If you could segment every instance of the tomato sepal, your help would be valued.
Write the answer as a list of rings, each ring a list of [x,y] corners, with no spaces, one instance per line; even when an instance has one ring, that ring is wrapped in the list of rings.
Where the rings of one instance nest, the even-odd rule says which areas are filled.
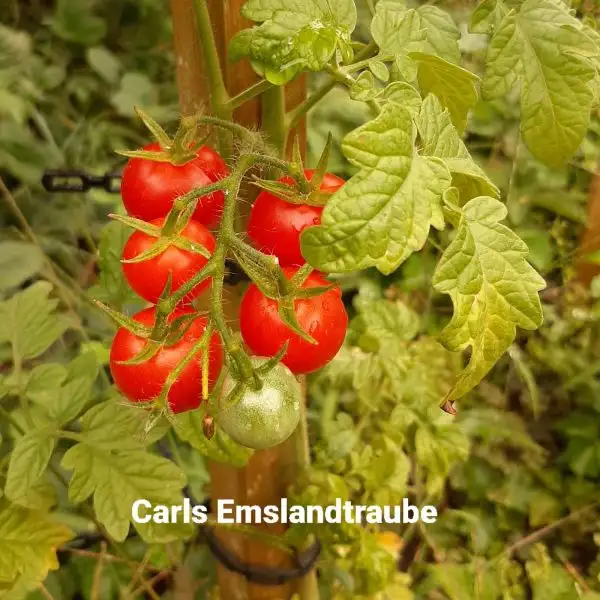
[[[93,299],[93,303],[104,312],[118,325],[126,329],[135,335],[141,338],[148,339],[150,336],[152,331],[150,328],[139,323],[133,319],[115,310],[96,299]]]
[[[140,231],[152,237],[160,237],[161,229],[155,225],[133,217],[115,214],[109,214],[108,217],[136,230]]]

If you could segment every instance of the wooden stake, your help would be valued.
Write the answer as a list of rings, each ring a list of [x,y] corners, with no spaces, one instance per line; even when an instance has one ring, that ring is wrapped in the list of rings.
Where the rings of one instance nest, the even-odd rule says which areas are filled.
[[[220,498],[233,499],[236,504],[262,505],[279,504],[281,498],[285,497],[289,485],[294,482],[297,466],[294,439],[279,446],[255,454],[244,469],[237,469],[218,463],[209,464],[211,480],[211,495],[214,506]],[[196,37],[192,0],[171,0],[178,82],[182,114],[194,114],[201,106],[208,107],[208,89],[203,67],[202,53]],[[230,95],[238,94],[257,81],[257,77],[247,62],[233,64],[227,63],[226,54],[228,42],[235,33],[250,24],[240,16],[240,9],[245,0],[207,0],[227,88]],[[265,586],[248,583],[246,579],[218,566],[218,579],[221,599],[226,600],[289,600],[294,592],[316,587],[316,576],[312,573],[302,581],[279,586]],[[251,564],[274,567],[290,566],[290,555],[241,535],[222,531],[217,534],[222,544],[237,554],[240,559]],[[234,119],[247,127],[260,127],[261,101],[257,98],[236,109]],[[286,103],[288,111],[304,99],[306,85],[303,77],[286,87]],[[227,296],[230,301],[225,311],[231,323],[237,321],[238,290],[230,289]],[[305,123],[301,123],[297,130],[303,148],[306,142]],[[283,526],[263,526],[272,533],[283,532]]]

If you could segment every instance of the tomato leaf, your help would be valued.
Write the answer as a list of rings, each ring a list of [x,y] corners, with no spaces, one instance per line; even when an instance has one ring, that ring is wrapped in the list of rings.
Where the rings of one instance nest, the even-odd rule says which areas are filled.
[[[439,158],[418,156],[415,148],[416,128],[408,110],[397,104],[389,103],[377,118],[352,132],[345,139],[341,148],[349,161],[362,169],[333,195],[324,209],[321,225],[304,230],[301,239],[303,255],[312,266],[325,272],[345,272],[375,266],[383,273],[391,273],[416,250],[422,248],[432,225],[438,229],[444,229],[442,206],[443,193],[450,187],[450,173]]]
[[[59,568],[56,552],[57,547],[72,539],[73,535],[70,529],[54,520],[51,515],[42,512],[29,510],[9,503],[5,500],[0,500],[0,585],[12,585],[20,576],[32,581],[42,581],[47,575],[49,571]]]
[[[67,321],[54,312],[58,304],[57,300],[48,298],[52,290],[52,285],[47,282],[38,282],[15,295],[8,300],[0,303],[0,344],[5,343],[11,344],[14,359],[20,361],[37,357],[44,353],[47,349],[61,337],[68,327]]]
[[[597,56],[600,50],[595,38],[587,35],[580,21],[573,16],[566,4],[553,0],[526,0],[517,13],[514,9],[506,13],[494,33],[488,49],[482,92],[485,99],[494,99],[504,95],[520,81],[521,107],[521,130],[524,141],[536,158],[553,167],[560,166],[575,153],[588,127],[593,99],[593,92],[590,85],[596,74],[593,57]],[[480,14],[475,23],[476,28],[482,26]]]
[[[229,49],[231,60],[238,60],[244,57],[248,57],[257,71],[273,84],[280,85],[290,80],[301,71],[306,69],[316,71],[322,69],[330,60],[338,47],[343,47],[349,43],[351,32],[355,29],[357,16],[356,8],[352,0],[338,0],[334,6],[327,0],[305,0],[299,3],[295,0],[248,0],[242,9],[242,14],[245,18],[261,24],[250,29],[243,30],[232,39]]]
[[[441,333],[441,341],[450,350],[462,350],[468,346],[472,347],[469,363],[448,394],[447,400],[451,402],[469,391],[480,381],[515,339],[517,326],[531,331],[542,324],[542,312],[538,291],[545,287],[544,279],[525,261],[528,251],[526,244],[513,232],[498,222],[506,218],[507,208],[499,201],[489,197],[479,197],[471,200],[464,206],[455,237],[443,254],[434,274],[433,284],[438,291],[450,295],[454,306],[454,314],[451,321]]]
[[[30,432],[18,439],[10,456],[5,491],[6,496],[11,500],[18,503],[20,499],[26,497],[31,488],[40,480],[48,465],[55,447],[55,439],[52,435],[54,428],[49,428]]]
[[[497,187],[471,157],[466,147],[452,123],[448,110],[442,108],[437,96],[429,95],[422,104],[417,123],[420,136],[423,146],[421,153],[427,156],[435,156],[442,159],[453,176],[452,184],[459,190],[462,202],[480,195],[487,195],[498,198],[500,193]]]
[[[441,58],[420,52],[412,52],[408,55],[418,63],[417,77],[418,83],[423,96],[431,93],[437,96],[443,106],[449,110],[453,122],[459,133],[463,132],[466,126],[468,111],[478,102],[478,96],[476,84],[480,80],[475,74]]]
[[[239,467],[243,467],[247,462],[253,451],[237,444],[218,427],[213,437],[209,440],[205,437],[203,430],[203,421],[205,412],[201,406],[200,410],[186,412],[174,416],[173,423],[178,437],[182,440],[187,442],[194,448],[209,459]]]

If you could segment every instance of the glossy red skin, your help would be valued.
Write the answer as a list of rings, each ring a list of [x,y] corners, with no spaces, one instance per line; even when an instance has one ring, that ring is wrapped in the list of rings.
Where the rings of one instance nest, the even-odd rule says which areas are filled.
[[[247,232],[255,247],[265,253],[277,256],[281,266],[300,266],[306,262],[301,253],[300,234],[306,228],[320,224],[323,207],[317,206],[292,204],[283,200],[270,192],[263,190],[257,197],[251,211]],[[322,191],[334,193],[346,182],[335,175],[327,173],[320,187]],[[306,169],[305,174],[309,182],[314,174],[314,170]],[[283,177],[279,181],[292,185],[293,180],[288,177]]]
[[[161,348],[150,360],[138,365],[128,365],[118,364],[119,361],[125,361],[137,355],[144,347],[147,342],[124,328],[118,330],[111,347],[110,358],[110,370],[115,384],[124,396],[134,403],[152,400],[159,395],[169,374],[181,361],[204,332],[207,320],[200,315],[190,326],[180,341],[175,345]],[[168,397],[170,407],[174,414],[198,408],[202,400],[202,371],[199,359],[190,362],[171,388]],[[223,365],[223,352],[219,336],[215,333],[211,337],[209,345],[209,385],[214,385]],[[136,314],[133,318],[137,321],[148,326],[153,326],[156,311],[152,306]],[[173,314],[170,319],[192,312],[191,310],[180,310]]]
[[[277,302],[263,295],[255,284],[251,284],[242,298],[240,309],[240,328],[244,341],[255,355],[269,357],[274,356],[281,348],[286,340],[290,340],[287,351],[281,362],[296,374],[308,373],[319,369],[332,360],[342,346],[348,323],[348,318],[341,296],[341,289],[337,287],[311,299],[300,299],[295,302],[295,311],[300,326],[316,340],[318,344],[313,344],[303,339],[287,327],[279,317]],[[325,286],[330,284],[320,275],[313,272],[302,287],[312,287]],[[290,267],[282,269],[288,279],[298,270]]]
[[[167,215],[177,197],[188,192],[194,188],[211,184],[229,175],[229,169],[219,154],[207,146],[202,146],[197,152],[195,158],[182,165],[177,166],[167,162],[161,162],[138,158],[131,158],[122,173],[121,194],[124,205],[129,215],[145,221],[150,221]],[[222,190],[200,198],[193,219],[208,227],[216,225],[222,212],[224,203],[224,195]],[[144,147],[144,151],[160,151],[160,144],[154,143]]]
[[[165,287],[170,272],[172,280],[172,293],[205,266],[208,260],[200,254],[170,246],[160,256],[138,263],[123,263],[123,271],[126,279],[132,289],[143,298],[152,303],[156,303]],[[199,223],[191,220],[182,232],[182,236],[204,247],[212,253],[216,245],[215,239],[208,229]],[[155,243],[158,239],[136,230],[130,237],[123,248],[123,259],[128,260],[136,257]],[[197,297],[211,285],[211,279],[207,278],[183,298],[182,304],[188,304]],[[160,227],[164,222],[164,218],[153,220],[151,223]]]

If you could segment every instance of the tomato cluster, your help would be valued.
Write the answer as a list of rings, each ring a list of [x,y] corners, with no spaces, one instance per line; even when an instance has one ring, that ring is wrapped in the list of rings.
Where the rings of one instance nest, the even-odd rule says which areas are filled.
[[[121,193],[128,215],[149,223],[155,229],[135,230],[123,249],[123,269],[126,280],[135,292],[150,303],[157,304],[167,285],[173,293],[198,273],[207,263],[216,246],[215,238],[209,229],[217,225],[224,205],[224,193],[219,191],[200,198],[189,222],[176,236],[180,243],[151,234],[161,232],[176,199],[194,189],[216,182],[230,174],[228,168],[217,152],[203,145],[191,160],[181,165],[140,156],[131,158],[123,173]],[[276,355],[287,341],[287,349],[278,372],[270,377],[274,382],[293,378],[292,374],[306,373],[319,369],[332,359],[342,345],[347,325],[347,317],[339,287],[332,287],[317,295],[294,299],[294,310],[298,324],[313,340],[308,341],[288,327],[279,315],[277,300],[266,296],[252,282],[241,300],[239,319],[242,338],[259,362]],[[164,343],[146,360],[135,360],[150,341],[121,326],[111,347],[110,368],[117,388],[132,402],[147,402],[157,397],[173,372],[203,335],[207,326],[207,317],[197,316],[171,344]],[[247,233],[254,246],[264,253],[276,256],[286,278],[291,279],[305,262],[300,251],[300,234],[306,228],[320,223],[323,207],[288,202],[267,191],[261,191],[253,205]],[[171,410],[176,413],[197,408],[201,402],[203,377],[201,361],[197,359],[188,362],[169,389],[168,402]],[[186,316],[194,313],[191,303],[212,285],[208,277],[185,295],[167,322],[184,322]],[[224,355],[220,337],[216,331],[209,340],[208,381],[211,388],[216,381],[223,366]],[[254,412],[256,398],[250,394],[247,402],[223,412],[222,418],[233,435],[236,429],[232,424],[246,405]],[[152,306],[134,315],[134,321],[151,329],[155,321],[156,308]],[[320,190],[332,194],[345,183],[333,174],[325,174]],[[301,289],[330,286],[319,273],[312,272],[301,285]],[[145,152],[159,152],[160,146],[154,144],[144,147]],[[285,393],[281,392],[281,406],[291,406]],[[294,183],[288,176],[278,182],[292,187]],[[305,170],[306,180],[311,181],[314,175],[313,170]],[[244,443],[245,437],[239,430],[233,437]],[[234,385],[229,374],[225,380],[225,387]],[[160,252],[151,250],[162,241]],[[292,390],[294,384],[287,381],[286,385]],[[204,249],[201,253],[194,250],[200,246]]]

